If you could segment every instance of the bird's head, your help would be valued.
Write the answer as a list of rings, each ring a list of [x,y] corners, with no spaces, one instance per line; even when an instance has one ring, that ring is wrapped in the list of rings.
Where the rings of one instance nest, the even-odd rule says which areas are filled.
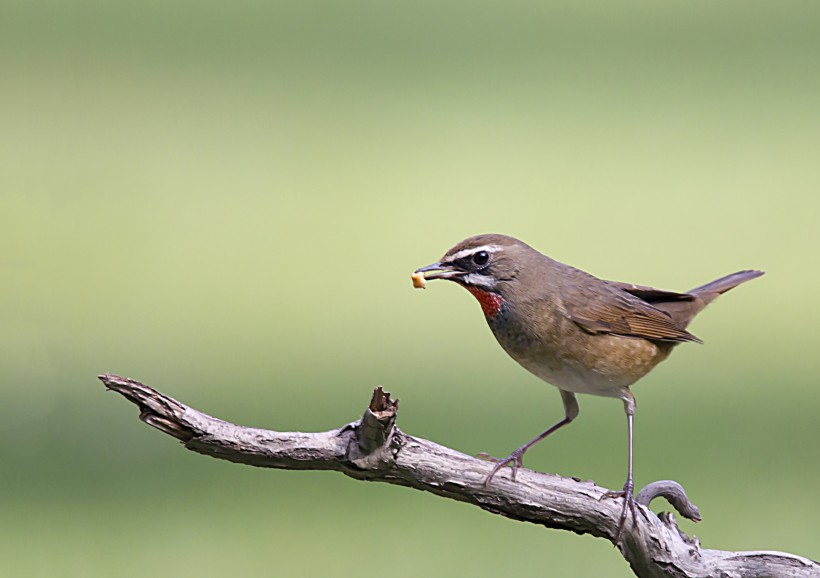
[[[496,234],[484,234],[465,239],[447,251],[439,261],[416,270],[416,274],[423,274],[425,280],[446,279],[454,282],[464,287],[478,299],[487,317],[494,317],[502,308],[509,289],[515,283],[520,272],[528,257],[539,254],[526,244],[512,237]]]

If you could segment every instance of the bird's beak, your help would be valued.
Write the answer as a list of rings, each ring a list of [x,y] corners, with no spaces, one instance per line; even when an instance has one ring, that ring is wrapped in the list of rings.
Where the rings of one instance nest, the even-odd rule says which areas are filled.
[[[442,279],[450,279],[462,276],[466,274],[466,272],[459,269],[450,264],[442,264],[440,261],[435,263],[418,269],[413,273],[417,274],[422,273],[425,280]]]

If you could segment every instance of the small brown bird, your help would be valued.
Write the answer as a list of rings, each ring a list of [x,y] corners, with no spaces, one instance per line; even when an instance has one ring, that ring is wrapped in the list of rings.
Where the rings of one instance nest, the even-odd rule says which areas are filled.
[[[526,450],[577,417],[579,409],[575,394],[579,393],[618,398],[623,401],[628,423],[628,476],[622,491],[609,493],[607,497],[624,497],[616,542],[620,537],[629,510],[634,514],[632,462],[633,417],[635,412],[635,400],[629,387],[667,357],[676,344],[688,341],[702,342],[686,330],[687,325],[705,306],[726,291],[764,273],[756,270],[740,271],[684,293],[679,293],[630,284],[606,281],[547,257],[521,241],[505,235],[487,234],[469,238],[455,245],[437,263],[418,269],[414,275],[414,286],[423,287],[421,280],[446,279],[461,285],[477,298],[493,333],[501,346],[513,359],[536,376],[558,388],[564,405],[565,418],[497,462],[485,480],[487,485],[502,467],[511,464],[513,480]]]

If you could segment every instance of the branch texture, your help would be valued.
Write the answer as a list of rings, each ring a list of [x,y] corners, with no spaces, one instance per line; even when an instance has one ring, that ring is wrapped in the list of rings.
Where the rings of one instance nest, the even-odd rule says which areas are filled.
[[[394,427],[399,403],[378,387],[360,420],[330,431],[317,433],[279,432],[235,425],[199,412],[137,381],[111,374],[98,376],[106,386],[140,407],[140,420],[181,441],[187,449],[206,455],[248,465],[285,469],[335,470],[353,478],[402,485],[471,504],[512,519],[604,538],[614,544],[621,508],[621,500],[601,499],[609,490],[586,481],[521,469],[513,483],[507,475],[497,475],[489,486],[482,485],[493,464],[420,438],[411,437]],[[678,529],[673,514],[655,515],[646,505],[657,496],[665,496],[681,514],[697,521],[701,516],[678,483],[666,481],[652,483],[638,493],[637,518],[633,524],[628,521],[618,547],[638,577],[709,578],[758,578],[769,577],[820,578],[820,565],[812,560],[786,553],[764,551],[736,552],[702,549],[696,538],[690,538]]]

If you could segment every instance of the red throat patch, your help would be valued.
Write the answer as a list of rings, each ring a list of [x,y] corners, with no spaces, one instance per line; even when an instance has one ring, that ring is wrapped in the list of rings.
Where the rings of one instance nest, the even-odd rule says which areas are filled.
[[[480,289],[474,286],[464,285],[464,286],[478,301],[486,317],[493,317],[500,312],[504,299],[498,294]]]

